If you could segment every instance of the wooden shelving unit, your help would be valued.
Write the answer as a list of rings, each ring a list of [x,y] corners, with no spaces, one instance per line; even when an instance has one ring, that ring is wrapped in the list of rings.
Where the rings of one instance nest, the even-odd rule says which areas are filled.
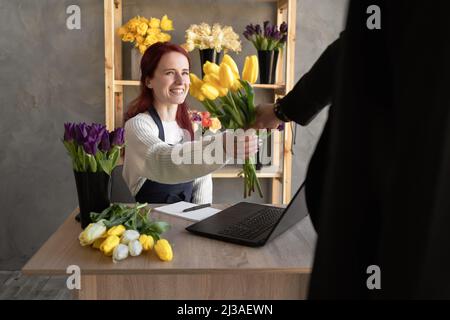
[[[122,2],[127,0],[104,0],[105,61],[105,123],[109,130],[123,126],[123,86],[140,86],[139,81],[123,79],[122,66],[122,42],[115,31],[123,24],[122,17]],[[291,148],[292,139],[291,130],[291,125],[287,124],[284,132],[273,134],[272,157],[271,165],[263,167],[257,174],[259,178],[267,178],[272,180],[272,203],[288,203],[291,198],[292,159]],[[296,0],[263,0],[267,2],[277,2],[277,25],[284,21],[288,22],[288,39],[284,51],[279,58],[277,69],[276,84],[254,84],[255,88],[273,91],[274,100],[284,95],[292,89],[294,83],[295,57]],[[236,178],[240,169],[233,167],[226,167],[212,174],[214,178]]]

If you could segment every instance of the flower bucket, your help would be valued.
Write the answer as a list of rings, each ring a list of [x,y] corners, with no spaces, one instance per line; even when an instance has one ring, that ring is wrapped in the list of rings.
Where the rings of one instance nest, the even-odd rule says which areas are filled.
[[[74,171],[75,178],[78,196],[81,224],[82,230],[91,223],[90,212],[100,212],[109,207],[110,205],[111,185],[110,176],[103,171],[94,173],[90,172],[78,172]]]
[[[206,62],[207,61],[218,64],[220,63],[221,53],[222,52],[216,52],[216,50],[214,49],[201,49],[203,50],[199,50],[201,63],[201,68],[202,78],[204,77],[203,66]]]
[[[260,75],[260,84],[274,84],[275,82],[276,70],[279,52],[278,50],[258,50],[259,73]]]

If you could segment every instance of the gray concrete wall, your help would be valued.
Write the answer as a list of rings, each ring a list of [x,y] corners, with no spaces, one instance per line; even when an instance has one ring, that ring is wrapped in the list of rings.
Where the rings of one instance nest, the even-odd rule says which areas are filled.
[[[69,159],[61,142],[64,122],[104,122],[103,0],[0,0],[0,96],[0,174],[0,270],[12,270],[20,268],[66,218],[77,205],[76,189]],[[160,16],[166,13],[175,21],[174,42],[182,42],[185,29],[192,23],[205,22],[219,22],[232,25],[240,33],[248,22],[256,22],[274,18],[273,3],[231,0],[221,2],[208,0],[182,2],[178,0],[153,1],[127,0],[124,6],[124,20],[138,14],[145,16]],[[325,47],[336,38],[342,28],[347,0],[298,0],[297,17],[296,80],[306,72]],[[299,128],[295,147],[293,189],[297,188],[304,176],[307,164],[326,116],[326,111],[306,128]],[[214,198],[216,202],[235,202],[241,200],[241,182],[234,179],[215,180]],[[66,25],[66,7],[74,3],[81,7],[81,30],[67,30]],[[243,38],[244,51],[236,60],[241,64],[244,56],[255,51]],[[193,68],[198,68],[198,52],[192,52]],[[261,93],[259,97],[260,101],[271,98]],[[264,185],[265,195],[270,196],[268,185]],[[128,99],[133,96],[132,90],[128,94]]]

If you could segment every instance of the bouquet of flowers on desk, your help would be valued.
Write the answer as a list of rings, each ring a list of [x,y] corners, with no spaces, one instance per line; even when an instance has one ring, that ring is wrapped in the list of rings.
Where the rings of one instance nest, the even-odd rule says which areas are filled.
[[[241,79],[236,63],[227,53],[219,65],[207,61],[203,66],[204,75],[203,79],[199,79],[195,74],[191,73],[190,76],[191,81],[190,94],[202,103],[205,108],[213,117],[217,117],[225,129],[245,129],[250,127],[255,122],[256,112],[254,101],[254,91],[251,84],[255,82],[258,77],[258,63],[256,55],[246,57]],[[255,162],[255,158],[252,157],[245,160],[242,171],[238,174],[244,177],[244,197],[249,196],[257,189],[260,196],[263,196],[260,184],[256,175]]]

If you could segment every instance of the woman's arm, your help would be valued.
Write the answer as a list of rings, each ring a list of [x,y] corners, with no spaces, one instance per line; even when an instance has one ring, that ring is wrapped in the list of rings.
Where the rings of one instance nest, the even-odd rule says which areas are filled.
[[[198,204],[203,204],[212,203],[212,194],[213,190],[212,175],[210,174],[199,178],[195,179],[193,185],[193,187],[192,202]]]
[[[221,153],[223,150],[221,139],[221,135],[212,137],[206,140],[187,142],[180,145],[172,146],[160,140],[157,135],[157,130],[153,125],[152,120],[137,116],[126,122],[125,126],[126,162],[127,170],[134,170],[137,175],[157,182],[171,184],[187,182],[206,175],[222,167],[226,164],[223,160],[212,163],[205,162],[204,154],[210,154],[204,150],[218,149]]]

